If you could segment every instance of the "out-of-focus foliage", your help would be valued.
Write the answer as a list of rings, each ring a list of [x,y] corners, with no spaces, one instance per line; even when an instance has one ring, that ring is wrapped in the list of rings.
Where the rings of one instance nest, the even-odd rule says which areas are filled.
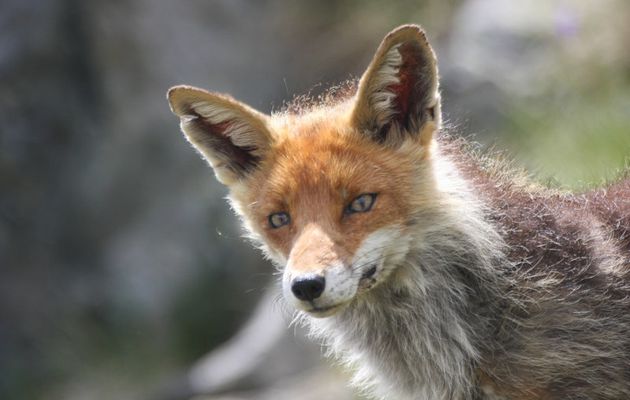
[[[455,79],[455,92],[446,97],[458,102],[460,98],[472,100],[462,106],[456,105],[472,123],[478,139],[502,149],[509,149],[516,159],[543,180],[551,180],[562,185],[581,189],[602,183],[617,176],[630,154],[630,55],[623,41],[630,39],[630,6],[618,1],[545,2],[537,1],[515,5],[497,1],[470,1],[462,7],[452,28],[448,69],[454,75],[445,74],[445,79]]]
[[[613,177],[630,152],[630,3],[620,0],[503,2],[499,0],[419,1],[351,0],[311,2],[290,0],[186,2],[154,0],[81,1],[3,0],[0,11],[0,243],[0,399],[88,399],[133,398],[151,395],[202,355],[230,337],[247,316],[274,272],[240,237],[238,225],[223,199],[225,191],[178,133],[177,121],[169,112],[164,96],[168,87],[182,82],[228,93],[265,112],[280,108],[285,100],[309,90],[316,94],[327,86],[360,74],[383,35],[396,25],[410,21],[424,25],[440,57],[444,106],[449,124],[485,143],[506,150],[544,180],[554,177],[563,185],[587,187]]]

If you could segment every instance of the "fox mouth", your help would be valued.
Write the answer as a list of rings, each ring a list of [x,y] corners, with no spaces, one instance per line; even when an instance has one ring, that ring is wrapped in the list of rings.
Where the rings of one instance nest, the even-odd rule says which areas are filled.
[[[331,316],[338,312],[346,303],[340,303],[329,306],[317,306],[311,302],[312,309],[304,310],[312,316],[318,318],[322,318],[326,317]],[[372,288],[376,282],[375,276],[378,268],[376,264],[369,267],[361,276],[359,283],[359,290],[368,290]]]
[[[375,265],[371,265],[370,268],[365,271],[362,275],[361,279],[369,279],[373,277],[377,270],[377,266]]]
[[[339,311],[345,304],[335,304],[335,305],[323,307],[314,306],[310,309],[305,311],[310,315],[317,318],[322,318],[326,317],[331,316]]]

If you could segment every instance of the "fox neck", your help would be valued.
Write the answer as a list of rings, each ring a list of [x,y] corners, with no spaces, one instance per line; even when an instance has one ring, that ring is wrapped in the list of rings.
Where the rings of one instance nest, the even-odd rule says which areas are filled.
[[[438,203],[456,205],[451,207],[422,211],[422,226],[415,227],[410,250],[403,262],[391,267],[394,271],[388,280],[355,300],[336,316],[323,319],[308,319],[312,335],[327,344],[332,354],[357,370],[354,381],[357,387],[370,389],[374,395],[405,399],[469,399],[475,391],[476,370],[480,356],[489,345],[494,333],[491,328],[501,306],[502,283],[498,281],[497,266],[503,262],[501,239],[493,227],[484,220],[482,207],[475,200],[450,165],[440,165],[441,170],[448,175],[436,179],[448,179],[452,184],[441,189],[439,195],[445,198]]]

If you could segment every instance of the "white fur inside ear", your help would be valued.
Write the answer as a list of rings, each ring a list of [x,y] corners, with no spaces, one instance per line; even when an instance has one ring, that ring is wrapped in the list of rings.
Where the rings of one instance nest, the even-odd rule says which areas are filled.
[[[399,51],[400,44],[393,47],[386,53],[380,66],[375,72],[373,77],[369,83],[368,90],[368,102],[374,113],[375,120],[378,126],[384,126],[391,118],[395,111],[392,105],[392,101],[397,95],[386,88],[392,85],[399,84],[400,80],[398,76],[399,70],[402,64],[402,57]]]
[[[199,101],[191,104],[192,109],[196,112],[209,123],[213,125],[225,124],[225,135],[229,137],[231,141],[235,146],[247,149],[252,149],[253,155],[258,155],[257,150],[262,149],[266,147],[266,140],[265,136],[258,132],[247,117],[237,111],[219,105],[204,101]]]

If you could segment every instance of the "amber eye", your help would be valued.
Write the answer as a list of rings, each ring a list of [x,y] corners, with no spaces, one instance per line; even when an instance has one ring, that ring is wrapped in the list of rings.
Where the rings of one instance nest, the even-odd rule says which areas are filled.
[[[279,213],[274,213],[270,215],[269,215],[268,219],[269,223],[272,228],[276,229],[288,224],[290,221],[290,217],[288,213],[284,212],[277,212]]]
[[[375,193],[365,193],[355,198],[346,208],[345,212],[348,214],[370,211],[375,201],[377,194]]]

